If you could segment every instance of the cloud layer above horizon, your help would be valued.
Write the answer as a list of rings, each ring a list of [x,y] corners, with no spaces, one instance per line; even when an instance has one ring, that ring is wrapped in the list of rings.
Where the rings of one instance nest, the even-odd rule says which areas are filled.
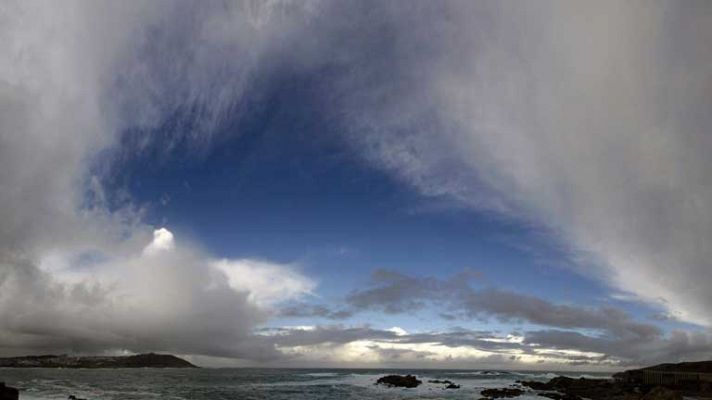
[[[325,364],[318,346],[342,345],[345,364],[360,359],[440,363],[448,352],[437,346],[462,348],[462,357],[487,358],[504,365],[518,357],[540,360],[637,362],[708,355],[712,273],[712,180],[711,135],[712,122],[712,6],[705,2],[648,1],[577,3],[554,1],[532,4],[494,2],[288,2],[67,2],[17,1],[0,6],[0,40],[7,45],[0,66],[0,321],[0,352],[154,350],[261,361],[310,355]],[[364,163],[380,169],[424,195],[539,228],[561,245],[577,272],[604,282],[612,291],[665,310],[670,318],[700,326],[699,331],[666,333],[617,309],[579,308],[497,288],[473,289],[465,280],[416,277],[379,270],[373,286],[345,295],[340,307],[297,305],[314,295],[319,277],[304,276],[298,263],[226,258],[202,250],[199,240],[180,240],[168,229],[147,224],[142,206],[127,191],[107,186],[128,155],[158,145],[167,157],[182,148],[202,155],[229,133],[221,126],[247,114],[288,81],[316,81],[313,101],[325,121]],[[462,319],[524,320],[537,329],[501,336],[470,331],[410,333],[347,325],[265,328],[276,315],[345,320],[361,312],[397,313],[420,306],[451,308]],[[559,354],[537,359],[529,346]],[[206,343],[202,339],[206,332],[222,340]]]

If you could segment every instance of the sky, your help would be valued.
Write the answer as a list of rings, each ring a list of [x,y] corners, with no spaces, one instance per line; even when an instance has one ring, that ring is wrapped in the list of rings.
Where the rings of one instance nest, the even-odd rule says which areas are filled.
[[[701,1],[500,2],[496,1],[132,1],[9,1],[0,4],[0,291],[0,356],[55,353],[88,354],[176,353],[202,366],[319,367],[387,367],[615,370],[654,363],[709,359],[712,355],[712,249],[712,131],[712,3]]]

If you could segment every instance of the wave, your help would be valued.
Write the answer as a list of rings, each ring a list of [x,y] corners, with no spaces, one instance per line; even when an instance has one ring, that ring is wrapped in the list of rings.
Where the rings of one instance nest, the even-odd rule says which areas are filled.
[[[511,375],[511,372],[503,371],[481,370],[483,371],[477,371],[449,372],[446,374],[451,375],[476,376],[492,376],[507,375]]]
[[[309,373],[299,374],[302,376],[321,377],[335,377],[341,375],[341,374],[334,372],[317,372],[315,373]]]

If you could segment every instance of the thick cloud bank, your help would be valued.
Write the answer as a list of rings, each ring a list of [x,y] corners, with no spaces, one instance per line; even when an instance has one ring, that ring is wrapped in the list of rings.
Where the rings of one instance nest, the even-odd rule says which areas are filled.
[[[188,244],[176,245],[170,232],[161,228],[155,232],[154,239],[142,249],[119,256],[55,253],[41,260],[39,266],[26,262],[7,260],[4,264],[1,278],[0,315],[4,323],[0,335],[0,344],[5,351],[19,352],[38,351],[58,351],[90,352],[127,350],[136,352],[157,350],[266,361],[280,356],[272,345],[255,342],[252,330],[269,318],[269,309],[264,307],[264,301],[280,302],[302,296],[311,290],[313,283],[296,272],[289,266],[254,260],[213,260]]]

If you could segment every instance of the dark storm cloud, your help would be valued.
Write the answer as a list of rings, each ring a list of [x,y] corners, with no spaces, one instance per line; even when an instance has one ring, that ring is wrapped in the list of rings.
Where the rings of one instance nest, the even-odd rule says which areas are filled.
[[[448,347],[471,347],[479,350],[495,352],[501,351],[522,350],[526,348],[519,343],[504,341],[499,336],[489,332],[485,332],[465,330],[464,329],[446,332],[430,333],[415,333],[400,338],[399,343],[436,343]]]
[[[617,336],[630,336],[640,339],[645,339],[658,336],[662,332],[655,325],[635,322],[630,315],[621,310],[609,307],[601,307],[595,308],[555,304],[549,301],[535,297],[493,289],[486,289],[478,291],[473,290],[463,293],[461,298],[456,300],[468,315],[476,316],[484,314],[493,316],[502,320],[521,320],[540,325],[567,328],[586,328],[601,329]]]
[[[428,302],[439,298],[448,291],[449,284],[438,279],[429,277],[414,277],[387,270],[380,269],[372,272],[372,281],[376,284],[369,288],[352,292],[347,298],[347,302],[352,306],[358,309],[369,309],[378,310],[388,313],[401,313],[423,308]]]
[[[524,348],[520,343],[501,341],[501,337],[489,332],[475,331],[461,329],[453,331],[409,334],[400,334],[391,330],[375,329],[367,326],[363,327],[352,327],[337,325],[325,325],[307,329],[301,328],[269,328],[260,331],[260,337],[266,342],[281,346],[340,345],[357,341],[364,340],[400,344],[436,344],[452,348],[459,347],[469,347],[480,350],[492,351],[520,349]]]
[[[324,345],[324,344],[333,345],[344,344],[360,340],[391,340],[397,338],[397,334],[391,331],[374,329],[367,327],[320,326],[310,329],[272,329],[268,331],[271,335],[267,336],[265,340],[280,346],[301,346]]]
[[[712,337],[708,332],[702,331],[695,332],[673,331],[669,335],[653,337],[643,340],[635,338],[624,338],[604,335],[592,336],[578,332],[554,330],[528,332],[524,344],[556,349],[576,349],[580,351],[602,353],[623,360],[623,364],[632,364],[641,365],[666,362],[675,362],[687,360],[698,360],[709,359],[712,355]]]
[[[607,363],[633,365],[690,358],[703,359],[710,356],[711,336],[705,330],[689,331],[677,330],[667,334],[654,324],[638,321],[625,311],[611,307],[589,307],[554,303],[537,297],[490,288],[474,289],[458,276],[448,279],[429,277],[414,277],[395,272],[379,270],[374,273],[371,286],[351,293],[346,300],[356,310],[380,310],[391,313],[407,313],[427,308],[431,310],[447,309],[448,320],[480,320],[490,318],[508,322],[525,322],[555,329],[526,332],[521,334],[524,339],[523,343],[487,340],[493,337],[487,332],[478,333],[465,330],[433,334],[412,334],[397,340],[402,343],[417,343],[434,342],[453,347],[465,346],[493,352],[519,350],[529,354],[545,349],[589,352],[602,354],[597,356],[579,355],[578,361],[571,354],[559,353],[557,357],[579,363]]]
[[[292,318],[322,318],[336,320],[347,319],[353,315],[353,311],[344,309],[338,310],[334,310],[326,306],[315,304],[298,303],[296,304],[292,304],[281,307],[278,311],[278,315],[281,317]]]
[[[662,332],[655,325],[638,322],[624,311],[609,307],[600,307],[596,308],[557,304],[540,298],[491,288],[483,289],[473,289],[459,274],[445,280],[431,277],[413,277],[395,272],[376,270],[373,275],[373,286],[351,293],[346,300],[353,308],[360,309],[381,310],[392,313],[401,313],[421,309],[428,305],[434,305],[440,309],[447,309],[449,314],[467,318],[481,318],[492,317],[504,321],[523,321],[540,325],[562,328],[587,328],[604,330],[612,335],[623,337],[631,337],[643,340],[659,336]]]
[[[367,347],[389,362],[394,362],[410,357],[417,359],[437,356],[443,362],[442,356],[447,353],[447,349],[472,349],[490,354],[475,359],[479,362],[485,362],[488,356],[517,363],[525,356],[548,360],[573,366],[586,365],[636,366],[687,360],[702,360],[711,357],[712,336],[705,332],[694,332],[674,331],[669,334],[645,338],[619,337],[608,334],[590,335],[576,331],[556,329],[527,331],[515,341],[513,336],[463,329],[458,329],[441,332],[403,333],[367,327],[352,327],[337,325],[327,325],[308,328],[272,328],[260,330],[257,341],[263,348],[313,346],[335,348],[359,341],[374,342]],[[437,352],[417,349],[421,345],[437,345],[442,349]],[[278,355],[273,360],[300,359],[300,355]]]
[[[408,349],[403,349],[385,348],[377,345],[369,346],[369,350],[370,349],[378,354],[382,358],[391,361],[398,361],[405,358],[413,359],[425,359],[425,358],[437,355],[436,353],[427,351],[420,351]]]

